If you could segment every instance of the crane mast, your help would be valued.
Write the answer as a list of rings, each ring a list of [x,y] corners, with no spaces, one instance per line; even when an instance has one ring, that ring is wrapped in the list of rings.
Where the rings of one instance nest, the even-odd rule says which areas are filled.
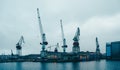
[[[46,37],[44,31],[43,33],[43,28],[41,22],[39,11],[38,7],[37,9],[38,19],[40,31],[42,42],[40,43],[42,46],[42,51],[45,51],[45,46],[49,43],[46,41]]]
[[[66,40],[64,36],[64,33],[62,24],[62,20],[60,20],[61,26],[61,31],[63,43],[62,49],[63,47],[63,52],[66,52],[67,45],[66,44]]]

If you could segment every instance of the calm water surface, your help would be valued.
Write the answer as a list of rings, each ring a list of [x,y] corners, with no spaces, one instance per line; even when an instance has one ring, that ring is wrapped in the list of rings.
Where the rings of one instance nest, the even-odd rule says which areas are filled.
[[[47,63],[33,62],[21,62],[7,63],[0,63],[0,70],[120,70],[120,61],[110,61],[103,60],[99,61],[94,61],[82,62],[78,62],[72,63],[74,62],[59,63]]]

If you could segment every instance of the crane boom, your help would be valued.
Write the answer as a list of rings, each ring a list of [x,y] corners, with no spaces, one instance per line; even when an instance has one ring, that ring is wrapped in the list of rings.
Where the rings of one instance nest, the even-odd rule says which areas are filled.
[[[98,38],[96,36],[96,45],[98,49],[99,47]]]
[[[73,40],[75,41],[79,41],[80,31],[79,27],[78,27],[74,37]]]
[[[63,43],[62,49],[63,47],[63,52],[67,51],[64,49],[67,48],[66,41],[65,36],[64,38],[64,33],[62,24],[62,20],[60,20],[61,26],[61,30]]]
[[[40,17],[39,11],[38,7],[37,9],[38,19],[40,31],[42,42],[44,41],[43,38],[43,33],[44,35],[43,30]]]
[[[61,26],[61,27],[62,39],[64,39],[64,33],[62,24],[62,20],[60,20]]]
[[[42,42],[43,43],[39,43],[42,45],[42,51],[46,50],[45,49],[45,45],[49,44],[48,43],[46,40],[46,37],[44,31],[43,33],[43,28],[41,22],[39,11],[38,7],[37,9],[38,19],[40,31]]]
[[[21,47],[22,43],[25,43],[24,38],[22,35],[21,37],[17,44],[15,45],[20,45]]]

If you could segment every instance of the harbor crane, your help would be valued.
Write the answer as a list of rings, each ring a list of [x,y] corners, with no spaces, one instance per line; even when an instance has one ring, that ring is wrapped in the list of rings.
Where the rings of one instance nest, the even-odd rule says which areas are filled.
[[[99,47],[98,38],[96,36],[96,59],[100,59],[100,51]]]
[[[54,47],[55,46],[55,47],[54,51],[57,52],[58,52],[59,43],[58,43],[55,45],[51,45],[46,48],[49,48],[48,51],[51,51],[51,47]]]
[[[67,45],[66,44],[66,40],[64,36],[63,25],[62,24],[62,20],[60,20],[61,27],[61,31],[63,43],[62,49],[63,47],[63,52],[66,52]]]
[[[17,44],[16,43],[17,55],[20,56],[22,55],[22,44],[25,43],[24,38],[22,35],[21,37]]]
[[[13,56],[14,55],[12,49],[11,50],[11,56]]]
[[[58,52],[59,43],[58,42],[55,48],[54,52]]]
[[[79,27],[78,27],[74,37],[73,40],[74,41],[73,44],[73,52],[75,53],[80,52],[79,41],[80,31]]]
[[[46,37],[44,31],[43,33],[43,28],[41,22],[39,11],[38,7],[37,9],[38,19],[40,31],[42,42],[40,43],[42,46],[41,56],[44,57],[45,55],[45,48],[48,43],[46,40]]]

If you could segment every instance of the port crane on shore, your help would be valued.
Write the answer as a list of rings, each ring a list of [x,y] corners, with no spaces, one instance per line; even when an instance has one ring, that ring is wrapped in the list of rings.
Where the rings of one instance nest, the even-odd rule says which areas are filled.
[[[56,45],[51,45],[46,48],[49,48],[48,51],[51,51],[51,47],[55,47],[54,52],[58,52],[59,44],[58,42]]]
[[[79,41],[80,31],[79,26],[76,31],[75,35],[73,39],[74,43],[73,41],[73,52],[76,53],[80,52]]]
[[[67,45],[66,44],[66,40],[64,36],[63,25],[62,24],[62,20],[60,20],[61,27],[61,31],[63,43],[62,49],[63,47],[63,52],[66,52]]]
[[[96,36],[96,59],[100,59],[100,51],[99,47],[98,38]]]
[[[14,55],[12,49],[11,50],[11,56],[13,56]]]
[[[46,37],[44,31],[43,33],[43,28],[41,22],[39,11],[38,7],[37,9],[38,19],[40,31],[41,37],[42,41],[41,39],[42,42],[40,43],[42,46],[41,56],[44,57],[45,55],[45,48],[48,43],[46,40]]]
[[[17,44],[16,43],[17,54],[18,56],[22,55],[22,44],[25,43],[24,38],[22,35],[21,37]]]
[[[55,48],[54,51],[54,52],[58,52],[59,44],[60,43],[57,43]]]

